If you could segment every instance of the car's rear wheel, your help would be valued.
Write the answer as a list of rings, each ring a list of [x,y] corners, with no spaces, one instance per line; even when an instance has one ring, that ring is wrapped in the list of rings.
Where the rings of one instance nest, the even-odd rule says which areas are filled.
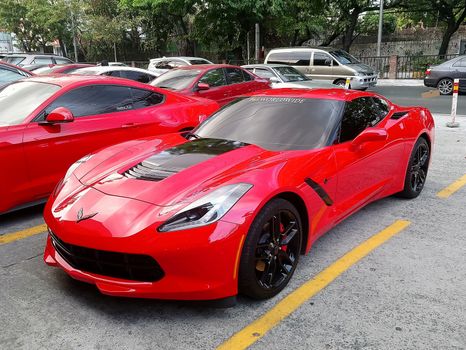
[[[410,199],[417,197],[421,192],[424,186],[426,179],[428,170],[430,155],[430,149],[426,140],[421,136],[416,143],[413,149],[410,159],[405,177],[404,189],[397,196]]]
[[[334,84],[341,87],[345,87],[346,85],[346,80],[344,79],[339,79],[333,82],[333,84]]]
[[[302,234],[302,227],[299,213],[291,203],[283,199],[277,198],[267,203],[254,220],[250,228],[243,247],[239,269],[239,292],[255,299],[265,299],[275,296],[288,284],[297,266],[301,249]]]
[[[441,95],[448,95],[452,94],[453,90],[453,82],[452,80],[448,78],[443,78],[445,79],[442,79],[438,82],[437,87]]]

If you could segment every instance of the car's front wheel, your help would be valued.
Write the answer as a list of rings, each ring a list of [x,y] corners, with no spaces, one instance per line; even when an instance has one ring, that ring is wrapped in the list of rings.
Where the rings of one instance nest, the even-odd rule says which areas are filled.
[[[448,78],[443,78],[445,79],[442,79],[438,82],[437,87],[441,95],[448,95],[452,94],[453,90],[453,82],[452,80]]]
[[[277,198],[267,203],[254,220],[247,235],[242,251],[239,269],[239,292],[256,299],[265,299],[275,296],[288,284],[297,266],[301,249],[301,244],[303,232],[299,213],[291,203],[283,199]]]
[[[412,198],[416,198],[421,192],[424,186],[426,179],[428,170],[430,155],[430,148],[425,138],[420,137],[413,148],[405,177],[404,189],[397,196],[410,199]]]

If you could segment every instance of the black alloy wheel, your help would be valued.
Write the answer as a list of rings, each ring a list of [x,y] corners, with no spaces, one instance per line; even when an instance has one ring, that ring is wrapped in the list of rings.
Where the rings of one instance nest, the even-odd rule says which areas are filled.
[[[302,228],[298,212],[291,203],[282,199],[274,199],[265,206],[254,221],[252,225],[243,248],[243,254],[241,259],[239,281],[240,292],[256,299],[266,299],[278,294],[288,283],[296,268],[301,250]]]
[[[421,137],[416,143],[413,149],[405,178],[405,183],[403,191],[398,194],[400,196],[406,198],[414,198],[418,196],[421,192],[424,187],[426,180],[428,170],[430,155],[430,149],[428,144],[426,140]]]

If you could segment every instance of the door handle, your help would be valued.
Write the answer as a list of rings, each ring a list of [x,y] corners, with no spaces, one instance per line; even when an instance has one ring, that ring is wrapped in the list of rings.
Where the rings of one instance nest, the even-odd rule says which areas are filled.
[[[137,123],[127,123],[125,124],[124,124],[120,127],[124,128],[128,128],[133,127],[140,125]]]

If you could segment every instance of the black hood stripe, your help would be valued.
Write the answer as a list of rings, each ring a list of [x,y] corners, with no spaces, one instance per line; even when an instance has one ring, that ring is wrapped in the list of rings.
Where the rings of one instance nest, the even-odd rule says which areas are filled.
[[[248,145],[242,142],[208,138],[203,138],[190,141],[163,151],[151,156],[138,164],[125,171],[123,175],[129,178],[156,181],[160,181],[187,168],[205,161],[211,158]]]

